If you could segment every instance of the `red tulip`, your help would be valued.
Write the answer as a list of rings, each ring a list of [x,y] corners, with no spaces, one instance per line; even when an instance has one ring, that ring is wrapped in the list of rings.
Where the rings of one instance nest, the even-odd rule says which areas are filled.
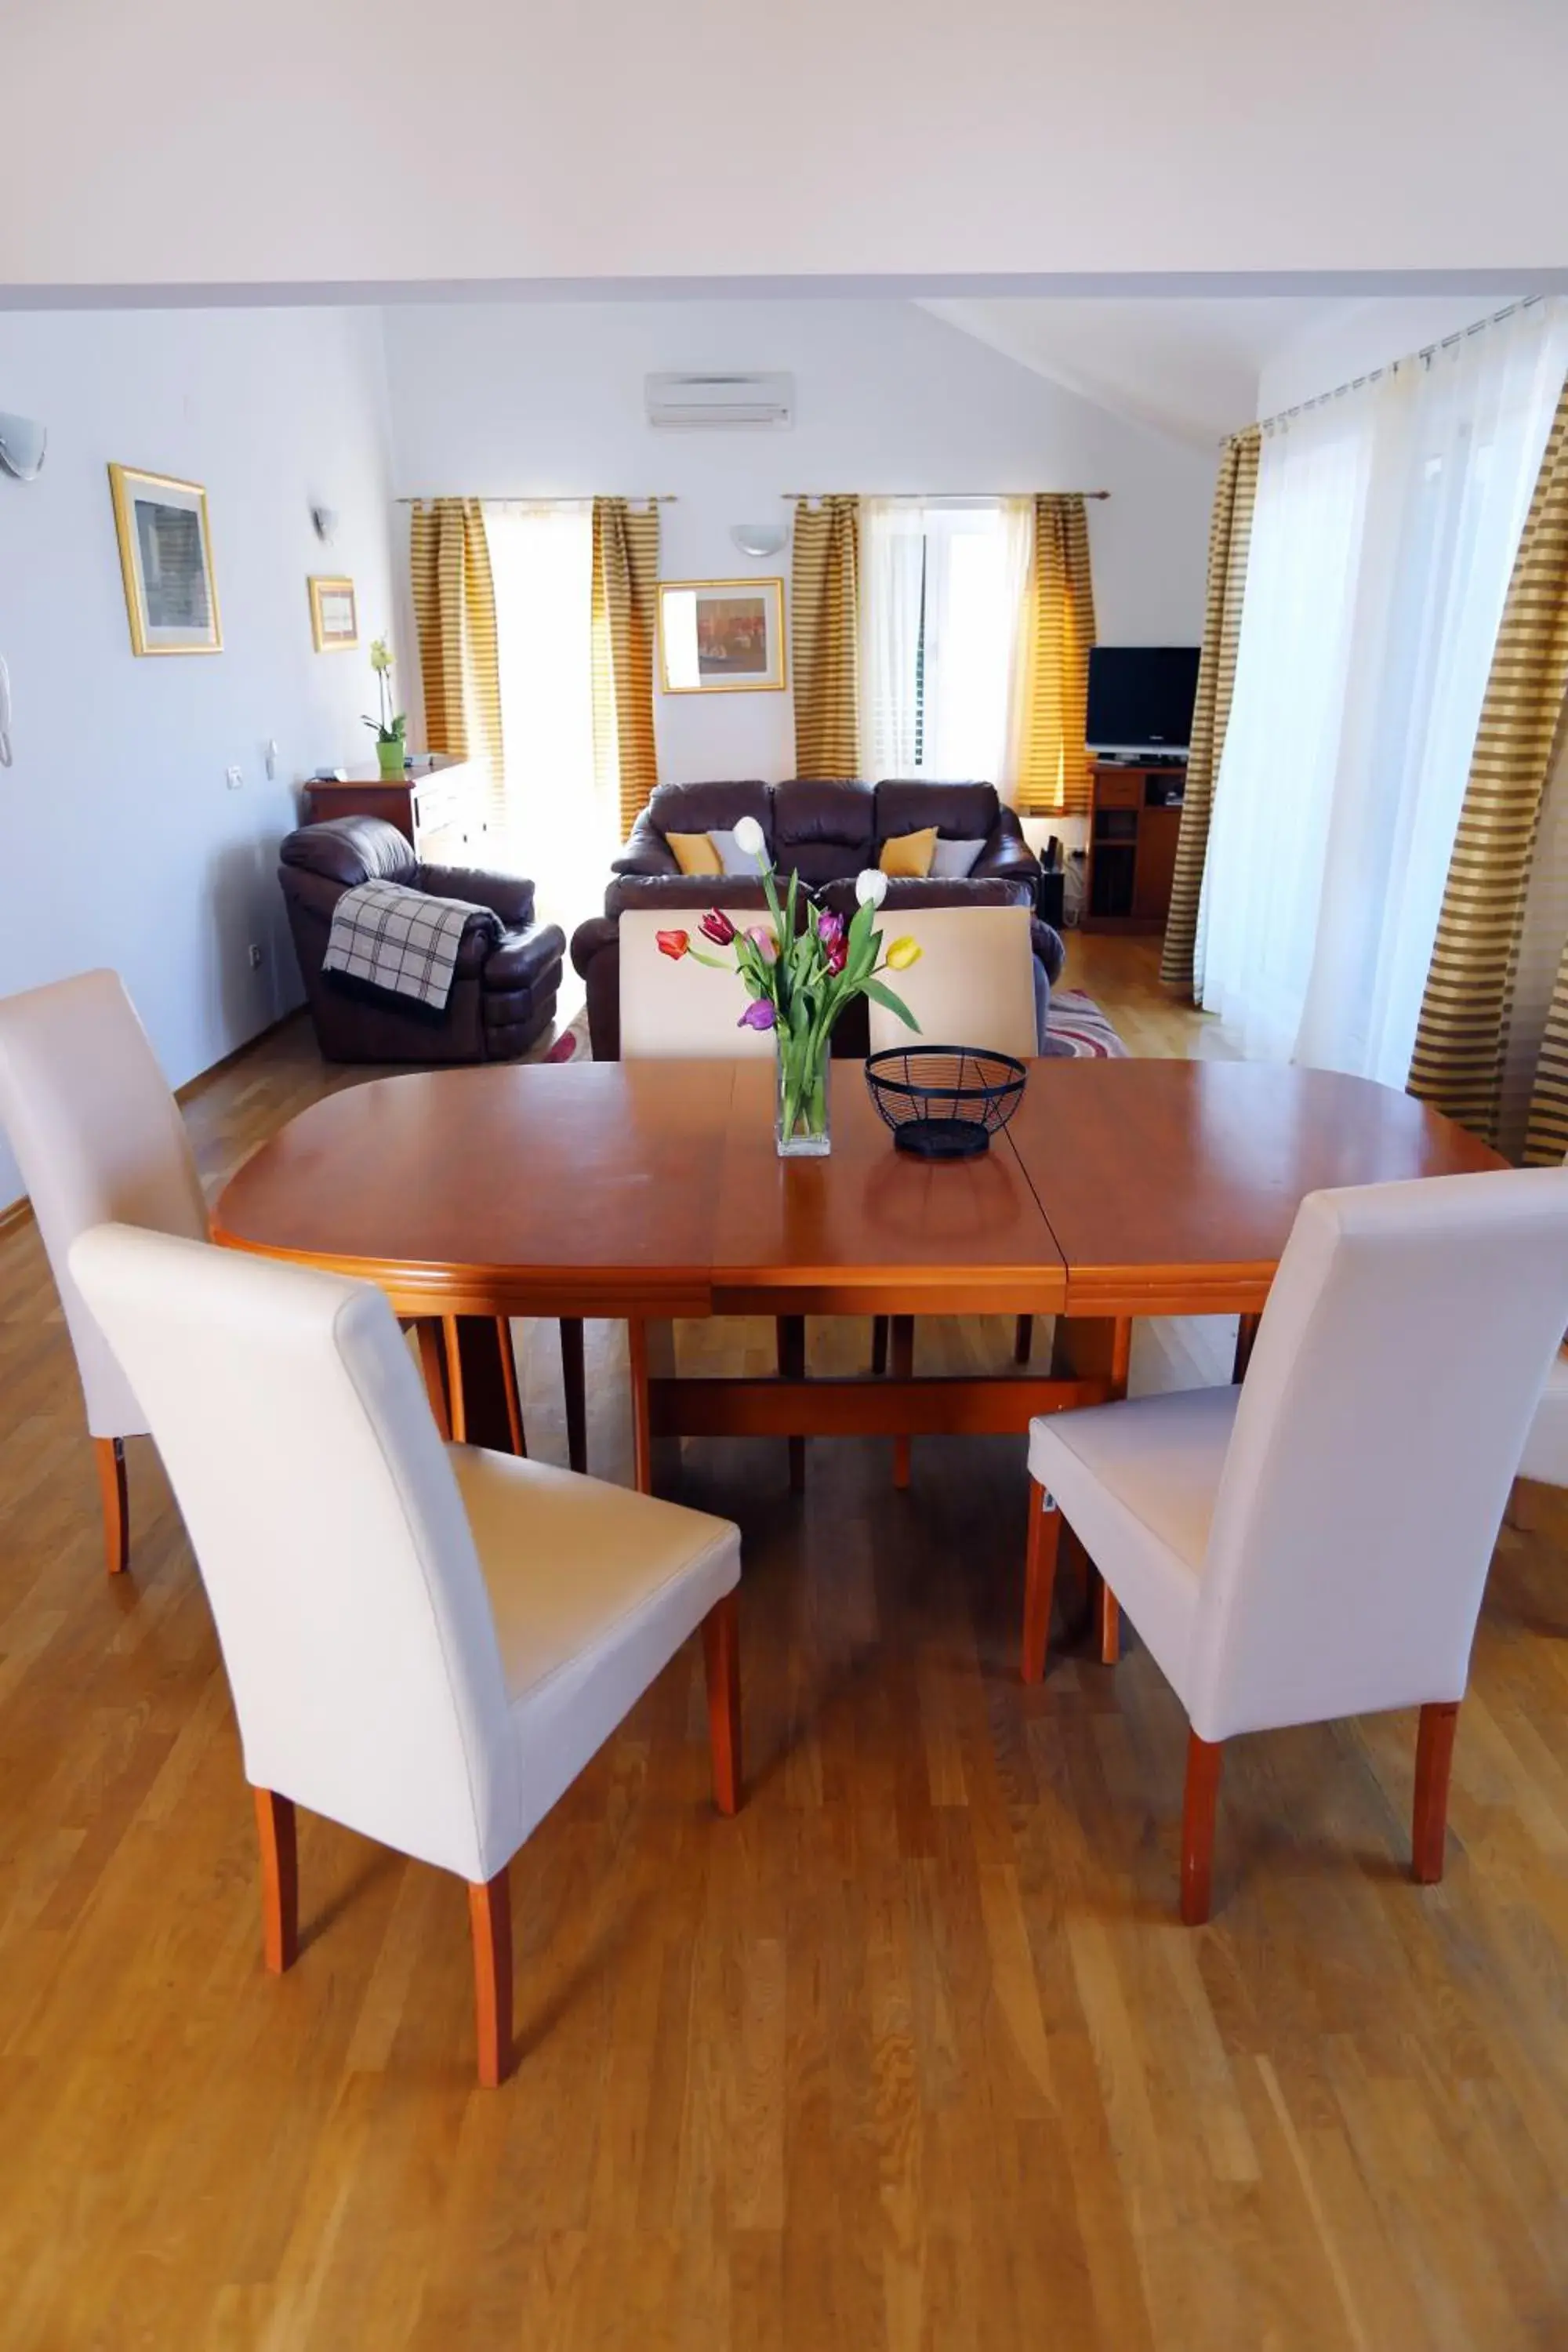
[[[819,916],[817,929],[828,972],[834,976],[844,970],[847,961],[847,931],[844,918],[830,911]]]
[[[691,950],[689,934],[684,930],[660,930],[656,933],[656,942],[660,952],[672,960],[680,960]]]
[[[736,927],[721,910],[713,908],[704,915],[699,927],[702,936],[713,944],[722,947],[730,945],[736,938]]]

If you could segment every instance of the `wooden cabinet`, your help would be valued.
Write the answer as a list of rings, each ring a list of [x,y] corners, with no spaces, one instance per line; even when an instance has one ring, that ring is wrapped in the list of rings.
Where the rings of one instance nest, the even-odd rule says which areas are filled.
[[[1136,766],[1095,762],[1082,929],[1093,932],[1160,932],[1167,919],[1180,826],[1184,769],[1168,764]]]
[[[396,825],[426,863],[458,866],[484,864],[486,829],[483,790],[479,770],[469,761],[436,754],[418,756],[401,780],[384,777],[376,767],[357,771],[342,782],[310,782],[303,787],[303,822],[313,823],[347,815],[375,815]]]

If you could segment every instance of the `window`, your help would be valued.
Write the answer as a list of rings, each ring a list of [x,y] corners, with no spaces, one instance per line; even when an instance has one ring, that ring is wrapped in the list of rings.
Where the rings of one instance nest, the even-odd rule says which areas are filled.
[[[868,499],[862,507],[863,577],[861,597],[862,764],[866,775],[1003,782],[1010,770],[1015,661],[1031,540],[1029,502],[1024,499],[907,500]]]
[[[535,881],[538,916],[570,931],[600,906],[607,867],[620,843],[616,795],[595,786],[592,702],[592,510],[590,505],[486,502],[484,515],[495,594],[505,757],[504,798],[507,860]]]

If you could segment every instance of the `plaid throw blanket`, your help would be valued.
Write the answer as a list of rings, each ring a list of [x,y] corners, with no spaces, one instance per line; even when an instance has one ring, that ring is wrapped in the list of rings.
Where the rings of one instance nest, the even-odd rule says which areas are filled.
[[[493,926],[496,918],[470,904],[434,897],[395,884],[376,881],[346,889],[334,907],[324,970],[342,972],[374,986],[441,1010],[447,1005],[460,940],[470,919],[479,913]]]

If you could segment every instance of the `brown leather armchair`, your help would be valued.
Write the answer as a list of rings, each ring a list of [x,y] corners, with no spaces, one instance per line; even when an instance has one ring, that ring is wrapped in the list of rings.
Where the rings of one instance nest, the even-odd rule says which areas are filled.
[[[600,1060],[619,1056],[618,919],[627,907],[668,913],[674,923],[719,901],[728,908],[766,906],[760,878],[683,877],[667,835],[731,830],[743,814],[756,818],[775,868],[784,876],[795,870],[824,906],[851,914],[857,873],[878,863],[885,840],[934,825],[941,840],[979,842],[979,853],[967,876],[890,880],[885,908],[1034,904],[1040,869],[1015,814],[987,783],[795,779],[773,786],[757,780],[662,785],[655,792],[612,869],[603,915],[582,924],[574,934],[571,957],[585,985],[593,1053]],[[1037,1018],[1043,1037],[1050,983],[1059,975],[1066,951],[1055,929],[1037,920],[1033,927]],[[833,1036],[834,1054],[859,1057],[868,1050],[864,1001],[848,1006]]]
[[[334,819],[298,829],[281,843],[279,877],[304,983],[322,1054],[331,1061],[434,1064],[516,1059],[546,1030],[555,1013],[566,943],[561,928],[535,921],[533,882],[501,874],[423,864],[402,832],[384,820],[361,816]],[[438,1011],[323,971],[334,906],[346,889],[371,880],[384,880],[470,905],[447,1005]]]

